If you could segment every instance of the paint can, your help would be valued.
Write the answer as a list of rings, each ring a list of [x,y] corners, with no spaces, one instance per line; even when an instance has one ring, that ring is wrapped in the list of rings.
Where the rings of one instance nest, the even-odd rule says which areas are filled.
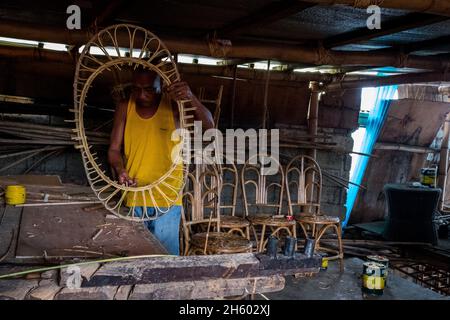
[[[376,262],[382,264],[385,268],[385,286],[387,286],[388,272],[389,264],[389,260],[387,257],[378,255],[371,255],[366,257],[368,261]]]
[[[386,268],[383,264],[375,262],[370,261],[363,264],[362,287],[362,292],[371,295],[382,296],[385,286],[385,276]]]
[[[325,253],[319,253],[319,254],[322,258],[322,260],[320,270],[322,271],[326,271],[328,267],[328,261],[329,261],[327,257],[327,254]]]
[[[421,184],[427,186],[432,187],[436,187],[437,175],[437,168],[422,168],[421,171]]]
[[[7,185],[5,189],[5,201],[7,205],[16,205],[25,203],[26,197],[26,190],[24,186],[20,185]]]

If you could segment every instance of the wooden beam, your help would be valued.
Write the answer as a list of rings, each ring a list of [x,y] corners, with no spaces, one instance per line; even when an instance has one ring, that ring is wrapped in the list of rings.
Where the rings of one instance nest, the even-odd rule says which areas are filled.
[[[294,259],[279,255],[277,259],[272,259],[264,254],[243,253],[243,254],[210,255],[202,256],[173,256],[144,258],[127,261],[113,262],[104,264],[88,277],[83,279],[81,287],[113,286],[124,285],[147,284],[190,281],[214,279],[238,279],[254,277],[262,277],[278,275],[292,275],[298,273],[315,273],[319,271],[321,259],[318,255],[310,258],[298,253]],[[61,269],[60,286],[65,286],[67,277],[71,275],[65,269]]]
[[[372,66],[395,66],[434,70],[442,70],[450,62],[450,58],[434,57],[410,56],[405,60],[400,52],[396,53],[378,53],[362,51],[335,51],[329,50],[321,51],[314,47],[259,42],[243,41],[233,41],[227,57],[248,59],[275,60],[320,65]],[[0,34],[10,37],[42,41],[46,41],[76,45],[85,44],[90,37],[85,31],[81,32],[42,26],[8,22],[9,23],[0,23]],[[211,56],[210,48],[206,40],[168,35],[160,35],[162,39],[172,53],[186,53]],[[128,41],[128,34],[119,34],[119,42]],[[144,39],[136,39],[136,43]]]
[[[443,82],[450,81],[450,74],[446,73],[428,72],[424,73],[405,74],[393,76],[385,77],[378,77],[370,79],[364,80],[357,80],[347,81],[332,83],[326,86],[325,91],[335,91],[351,89],[355,89],[367,87],[374,87],[391,85],[400,84],[423,83],[432,82]]]
[[[313,3],[319,5],[341,5],[356,6],[360,8],[367,8],[371,4],[375,4],[383,8],[387,8],[405,10],[428,13],[445,16],[450,16],[450,1],[448,0],[398,0],[368,1],[343,0],[302,0],[305,2]],[[359,3],[359,6],[356,4]]]
[[[23,73],[27,73],[27,66],[31,64],[34,68],[29,72],[37,70],[40,74],[60,77],[65,75],[69,78],[73,78],[74,67],[71,56],[66,52],[60,52],[43,49],[3,46],[0,45],[0,57],[11,59],[6,65],[14,70],[19,70]],[[199,74],[204,75],[228,77],[232,80],[234,67],[222,66],[177,63],[180,73]],[[284,72],[272,70],[272,81],[332,81],[332,76],[328,74],[313,73]],[[238,79],[248,79],[254,81],[264,81],[265,77],[265,71],[257,69],[237,68],[236,72]]]
[[[328,38],[323,41],[323,46],[328,49],[350,44],[358,43],[379,37],[400,32],[411,29],[425,26],[447,20],[450,18],[436,15],[419,13],[411,13],[404,16],[389,21],[383,22],[381,29],[377,29],[371,30],[366,27],[358,29],[357,30],[341,34]]]
[[[295,14],[315,5],[296,0],[283,0],[281,1],[275,1],[266,5],[249,15],[231,22],[215,32],[220,36],[225,37],[236,36],[254,28],[272,23]]]
[[[307,117],[308,123],[308,134],[312,136],[316,136],[318,128],[318,114],[319,104],[320,90],[320,86],[318,82],[310,82],[310,91],[311,91]],[[314,159],[316,159],[316,149],[314,148],[310,150],[310,156]],[[311,142],[313,143],[315,142],[315,138],[311,138]],[[307,176],[311,179],[311,174]],[[309,181],[310,183],[313,181]]]
[[[228,59],[217,62],[217,65],[224,66],[233,66],[247,64],[257,62],[261,60],[259,59]]]

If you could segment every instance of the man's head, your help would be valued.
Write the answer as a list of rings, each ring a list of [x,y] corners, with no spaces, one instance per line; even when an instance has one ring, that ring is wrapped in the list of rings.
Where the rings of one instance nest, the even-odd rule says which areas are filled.
[[[161,81],[159,76],[156,72],[146,69],[140,67],[135,70],[133,74],[132,85],[132,93],[136,102],[139,106],[148,107],[154,106],[155,102],[161,93]]]

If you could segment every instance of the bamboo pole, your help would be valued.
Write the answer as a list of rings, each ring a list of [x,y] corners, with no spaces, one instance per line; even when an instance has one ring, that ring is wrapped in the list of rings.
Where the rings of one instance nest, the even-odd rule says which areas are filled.
[[[322,172],[324,176],[325,177],[342,187],[348,189],[348,186],[342,182],[337,179],[336,179],[333,177],[326,174],[325,175],[323,171]]]
[[[0,126],[3,127],[21,128],[28,129],[40,130],[45,132],[52,131],[56,132],[73,134],[73,129],[71,128],[60,127],[47,125],[43,125],[27,123],[24,123],[12,121],[0,121]],[[108,133],[93,131],[86,131],[86,135],[90,135],[94,137],[106,138],[110,138]]]
[[[31,153],[38,151],[38,150],[43,151],[49,151],[58,149],[61,147],[46,147],[42,148],[23,151],[0,155],[0,159],[11,157],[14,157]]]
[[[23,162],[30,158],[31,158],[38,154],[42,152],[43,151],[39,150],[32,153],[4,167],[0,168],[0,172],[2,172],[8,169],[13,167],[18,164]],[[0,144],[1,142],[1,140],[5,140],[4,139],[0,139]]]
[[[43,139],[35,140],[30,140],[10,139],[6,139],[0,138],[0,143],[11,144],[26,144],[31,145],[29,144],[42,145],[76,145],[76,141],[68,141],[58,140],[60,141],[52,140],[47,140]],[[106,141],[104,142],[98,142],[92,141],[94,142],[90,142],[90,144],[99,145],[106,145],[110,143]]]
[[[31,170],[41,163],[55,155],[59,154],[63,151],[65,147],[62,147],[58,150],[52,151],[49,153],[43,156],[39,159],[35,161],[32,165],[30,165],[24,173],[25,174],[29,173]]]
[[[345,182],[356,186],[362,189],[367,190],[367,188],[365,186],[358,184],[346,179],[337,176],[327,172],[323,170],[322,169],[322,173],[326,176],[330,178],[331,177],[335,179],[341,180]],[[347,185],[346,188],[348,188]]]
[[[49,206],[57,206],[70,205],[89,204],[95,204],[102,203],[102,202],[98,200],[96,201],[76,201],[66,202],[62,202],[38,203],[30,203],[15,205],[15,207],[30,207]]]

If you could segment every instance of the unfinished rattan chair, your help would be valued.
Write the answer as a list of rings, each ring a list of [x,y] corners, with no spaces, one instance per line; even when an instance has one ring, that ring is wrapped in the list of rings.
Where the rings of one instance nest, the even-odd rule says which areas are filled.
[[[268,237],[265,232],[269,230],[271,236],[281,237],[283,232],[292,237],[296,237],[296,221],[286,216],[281,214],[284,190],[285,186],[285,177],[283,169],[278,160],[270,156],[258,154],[249,158],[242,168],[241,175],[241,183],[244,201],[244,207],[246,216],[250,223],[255,236],[258,252],[263,252],[268,242]],[[276,164],[276,169],[269,169],[261,163],[267,163],[266,159]],[[259,237],[258,238],[257,229],[261,229]],[[254,195],[250,191],[253,186]]]
[[[207,105],[212,104],[210,105],[214,105],[214,115],[213,113],[214,127],[218,129],[219,118],[220,120],[221,108],[221,104],[223,92],[223,86],[222,84],[219,88],[217,95],[215,99],[206,99],[205,89],[204,87],[200,87],[199,89],[198,98],[203,104]]]
[[[239,179],[238,170],[235,164],[230,161],[226,161],[228,162],[220,165],[222,180],[221,201],[219,206],[221,217],[221,227],[228,233],[240,235],[249,240],[250,240],[250,222],[246,219],[245,215],[236,215],[236,208],[239,183]]]
[[[203,165],[194,165],[195,169],[189,171],[183,195],[183,208],[182,219],[184,235],[184,255],[201,254],[219,254],[251,252],[252,248],[251,242],[241,236],[230,233],[221,232],[221,225],[219,209],[220,197],[222,185],[222,179],[219,171],[215,165]]]
[[[301,228],[306,238],[315,238],[315,252],[323,252],[330,254],[326,260],[334,260],[339,259],[341,271],[343,270],[343,258],[341,222],[339,217],[324,215],[320,210],[320,204],[322,184],[322,175],[321,170],[317,162],[311,157],[304,155],[300,155],[293,158],[286,167],[286,179],[285,179],[287,194],[289,213],[294,216]],[[333,231],[337,237],[338,249],[323,247],[319,242],[327,231]]]

